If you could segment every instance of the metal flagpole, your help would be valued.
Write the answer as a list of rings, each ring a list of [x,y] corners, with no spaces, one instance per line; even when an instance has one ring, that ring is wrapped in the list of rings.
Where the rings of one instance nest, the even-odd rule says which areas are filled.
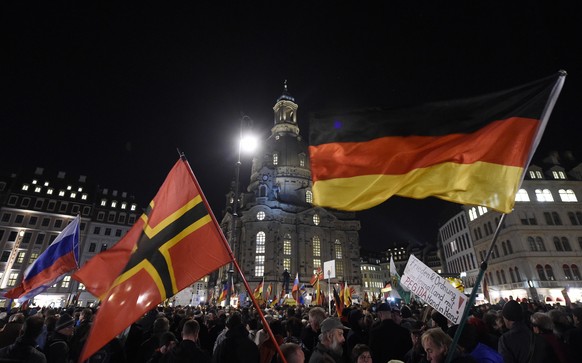
[[[490,246],[484,261],[480,264],[480,269],[478,274],[468,302],[463,313],[463,315],[456,331],[452,342],[448,350],[445,363],[450,363],[455,349],[458,343],[461,334],[468,318],[470,310],[475,302],[477,292],[486,270],[488,266],[488,262],[491,255],[506,215],[504,212],[501,216],[492,239]]]
[[[329,316],[331,316],[331,279],[331,272],[332,271],[328,270],[328,308]]]

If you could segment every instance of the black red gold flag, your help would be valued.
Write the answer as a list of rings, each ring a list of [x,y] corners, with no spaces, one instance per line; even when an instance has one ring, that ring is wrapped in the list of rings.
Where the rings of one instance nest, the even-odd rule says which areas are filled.
[[[230,262],[232,254],[220,229],[186,160],[180,159],[174,166],[146,211],[123,239],[106,254],[101,254],[92,259],[74,274],[74,278],[83,283],[87,289],[98,296],[102,296],[102,303],[96,315],[80,361],[84,361],[144,314],[162,302],[211,272]]]
[[[337,209],[355,211],[367,209],[382,203],[393,195],[421,199],[431,196],[462,204],[485,206],[504,213],[511,212],[524,172],[540,140],[565,78],[565,72],[561,71],[556,75],[508,90],[473,98],[436,103],[408,109],[370,109],[337,113],[315,113],[310,119],[310,159],[312,171],[314,204]]]

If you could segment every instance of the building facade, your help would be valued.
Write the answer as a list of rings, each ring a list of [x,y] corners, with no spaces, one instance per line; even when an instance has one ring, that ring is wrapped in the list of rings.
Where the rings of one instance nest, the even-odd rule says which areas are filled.
[[[521,187],[517,194],[514,211],[504,217],[496,242],[493,246],[485,275],[487,281],[489,297],[493,303],[506,298],[525,298],[552,303],[564,303],[566,294],[573,301],[582,301],[582,276],[580,272],[582,265],[582,204],[579,199],[582,195],[582,164],[568,168],[555,162],[544,167],[532,164],[528,169]],[[495,231],[501,219],[501,214],[482,207],[465,207],[439,231],[449,272],[457,273],[466,272],[466,286],[474,285],[480,264],[488,254]],[[480,287],[480,299],[485,298]]]
[[[111,247],[128,231],[135,222],[140,212],[133,196],[113,190],[101,188],[94,182],[85,176],[70,176],[64,172],[52,173],[41,168],[36,168],[32,170],[0,176],[0,290],[7,291],[20,283],[24,272],[55,239],[68,223],[77,215],[81,215],[80,234],[80,266],[97,253]],[[84,287],[66,275],[63,280],[36,297],[33,301],[40,306],[63,306],[75,299],[84,307],[96,301],[95,297],[84,291]]]
[[[312,185],[308,147],[300,132],[297,120],[297,105],[285,86],[285,90],[274,105],[274,123],[269,137],[262,142],[262,147],[253,157],[250,181],[245,191],[236,199],[234,190],[227,194],[227,207],[221,226],[231,245],[239,264],[252,289],[264,278],[265,286],[273,283],[273,295],[279,296],[282,290],[283,274],[286,269],[290,275],[290,289],[297,276],[301,285],[308,285],[316,269],[323,266],[326,261],[335,260],[335,277],[332,282],[346,281],[358,291],[361,285],[359,232],[360,224],[353,212],[344,212],[312,206]],[[216,281],[217,289],[228,278],[224,269]],[[233,204],[238,199],[237,215],[233,217]],[[245,291],[239,281],[236,291]]]

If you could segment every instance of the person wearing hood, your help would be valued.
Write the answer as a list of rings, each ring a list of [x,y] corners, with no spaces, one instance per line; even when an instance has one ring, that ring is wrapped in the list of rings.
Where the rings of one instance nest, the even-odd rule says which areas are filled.
[[[74,326],[75,322],[72,316],[67,313],[63,313],[59,318],[55,326],[54,333],[50,338],[45,348],[45,351],[48,363],[67,363],[72,362],[70,355],[70,348],[69,341],[74,332]]]

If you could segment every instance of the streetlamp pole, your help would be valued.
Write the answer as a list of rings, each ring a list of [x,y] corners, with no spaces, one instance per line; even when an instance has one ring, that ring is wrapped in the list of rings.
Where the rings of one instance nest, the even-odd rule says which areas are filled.
[[[249,136],[251,135],[245,135],[245,128],[249,129],[252,125],[252,119],[244,114],[240,120],[237,160],[235,164],[235,174],[234,197],[232,209],[232,217],[230,239],[230,243],[233,254],[236,259],[237,243],[236,227],[238,218],[239,189],[240,178],[241,156],[242,152],[250,150],[255,147],[256,141]],[[230,288],[227,294],[228,298],[228,302],[230,305],[231,297],[231,293],[234,289],[234,275],[233,262],[231,261],[229,266],[228,275],[228,279],[230,282]]]

